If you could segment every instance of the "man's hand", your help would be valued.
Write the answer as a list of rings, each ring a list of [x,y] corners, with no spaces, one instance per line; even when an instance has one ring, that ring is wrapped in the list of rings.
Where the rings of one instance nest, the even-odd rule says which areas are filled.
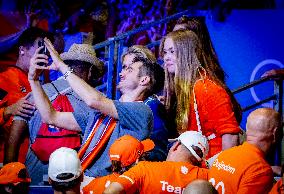
[[[11,116],[21,116],[27,118],[31,117],[34,111],[35,107],[32,103],[31,103],[26,99],[31,95],[29,94],[19,100],[15,103],[5,108],[4,113],[4,120],[6,120]]]
[[[68,69],[68,67],[63,61],[60,57],[60,56],[52,44],[49,39],[45,38],[44,39],[45,45],[48,50],[53,61],[53,63],[49,66],[47,67],[48,69],[59,70],[62,72],[63,71],[66,69]]]
[[[33,56],[30,60],[30,65],[29,69],[28,78],[30,81],[37,81],[39,77],[43,70],[47,68],[40,68],[45,66],[42,66],[36,65],[41,62],[47,64],[48,62],[48,56],[44,54],[39,54],[39,51],[44,47],[42,46],[38,48],[37,48]]]

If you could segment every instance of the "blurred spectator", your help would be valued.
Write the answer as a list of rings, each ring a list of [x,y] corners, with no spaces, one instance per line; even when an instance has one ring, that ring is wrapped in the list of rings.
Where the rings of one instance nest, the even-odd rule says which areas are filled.
[[[117,139],[111,146],[109,152],[109,156],[112,164],[111,169],[112,167],[112,174],[102,177],[97,177],[86,186],[82,189],[84,194],[97,193],[101,193],[112,183],[110,182],[115,182],[116,178],[128,170],[137,163],[141,160],[145,160],[144,155],[147,152],[153,149],[155,145],[154,142],[149,139],[140,142],[140,141],[133,137],[129,135],[125,135]]]
[[[49,182],[54,190],[54,194],[80,194],[80,185],[83,180],[83,172],[81,166],[80,159],[79,159],[76,151],[72,149],[64,147],[61,147],[53,152],[50,156],[49,161],[48,174],[49,178]]]
[[[213,185],[206,180],[196,180],[187,185],[183,192],[183,194],[218,194],[217,190],[213,187]]]
[[[64,61],[69,67],[73,69],[74,73],[80,77],[88,83],[92,82],[95,79],[99,79],[103,74],[103,62],[98,59],[94,50],[92,46],[87,44],[73,44],[67,53],[66,51],[60,55]],[[13,140],[18,138],[28,126],[30,137],[30,143],[32,146],[36,139],[39,134],[39,131],[42,125],[42,120],[40,115],[37,110],[30,119],[22,117],[15,117],[11,127],[11,133],[8,146],[9,153],[9,157],[7,156],[6,160],[12,160],[15,158],[12,156],[17,154],[18,142],[13,142]],[[74,111],[80,113],[85,117],[84,113],[88,110],[87,106],[74,92],[70,87],[67,81],[62,78],[64,77],[59,77],[58,79],[50,83],[42,85],[49,99],[54,102],[59,93],[67,96],[72,106]],[[39,157],[36,154],[34,150],[30,149],[27,155],[26,162],[27,168],[32,179],[32,185],[44,184],[43,176],[47,173],[48,163],[45,161],[41,161]],[[33,96],[28,97],[29,102],[34,103]],[[58,130],[51,130],[56,136]],[[78,131],[76,136],[82,135]],[[61,140],[58,136],[56,140]],[[46,145],[42,145],[43,148]]]
[[[31,91],[27,76],[30,64],[30,59],[33,55],[35,51],[38,47],[38,42],[45,37],[49,37],[51,35],[46,32],[40,29],[31,27],[25,30],[21,35],[18,42],[19,49],[17,62],[15,66],[1,66],[0,73],[0,88],[5,91],[5,95],[1,96],[0,109],[0,127],[4,129],[0,133],[2,134],[4,139],[0,143],[1,144],[5,142],[5,150],[9,143],[20,142],[24,140],[25,135],[19,136],[11,142],[8,142],[10,134],[10,128],[12,121],[13,116],[16,115],[26,117],[30,117],[34,109],[34,105],[25,99],[29,96],[25,96]],[[19,161],[24,162],[27,149],[27,139],[24,147],[21,147],[20,154],[21,152],[21,157]],[[17,153],[12,161],[18,161],[18,156]],[[9,153],[5,151],[6,153],[4,159],[5,161],[8,157]],[[16,150],[20,150],[19,146]],[[3,153],[3,147],[1,151]],[[1,153],[1,159],[3,154]]]
[[[27,172],[25,165],[19,162],[12,162],[3,166],[0,170],[0,193],[3,194],[28,194],[29,190],[29,185],[31,181]]]

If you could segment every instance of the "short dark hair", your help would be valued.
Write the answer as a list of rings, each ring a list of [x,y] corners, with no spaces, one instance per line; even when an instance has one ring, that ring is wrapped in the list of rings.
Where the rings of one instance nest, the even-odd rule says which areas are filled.
[[[53,189],[56,191],[62,192],[67,191],[71,189],[77,185],[80,184],[82,175],[79,176],[79,177],[71,181],[65,182],[60,182],[54,181],[51,179],[50,178],[50,183]],[[64,180],[74,177],[75,176],[71,173],[62,173],[56,176],[57,179]]]
[[[33,27],[29,27],[31,28],[27,28],[20,36],[18,40],[18,46],[23,46],[29,48],[32,46],[37,38],[42,38],[42,39],[46,37],[51,40],[52,43],[54,40],[52,33],[45,31],[39,28]]]
[[[150,78],[150,86],[147,88],[146,95],[150,96],[159,92],[163,89],[165,76],[163,68],[157,63],[150,60],[146,58],[136,56],[138,57],[134,57],[133,62],[133,63],[137,62],[141,62],[143,64],[139,69],[139,76],[149,76]]]

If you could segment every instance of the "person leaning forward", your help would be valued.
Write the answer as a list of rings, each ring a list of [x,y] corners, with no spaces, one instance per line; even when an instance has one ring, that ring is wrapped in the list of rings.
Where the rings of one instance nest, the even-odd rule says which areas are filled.
[[[41,115],[44,122],[51,124],[58,127],[67,128],[71,130],[85,130],[82,146],[79,153],[82,164],[82,168],[86,175],[94,177],[100,176],[104,176],[111,173],[110,168],[111,164],[109,159],[108,152],[109,148],[114,141],[122,135],[129,134],[140,140],[144,139],[148,136],[153,124],[153,117],[150,108],[141,102],[135,102],[134,96],[138,96],[144,91],[148,89],[151,79],[147,76],[138,76],[139,68],[145,65],[150,65],[148,61],[142,61],[139,59],[134,62],[135,67],[125,77],[125,83],[131,84],[135,83],[133,92],[126,94],[127,97],[120,101],[112,100],[106,97],[97,90],[93,88],[73,73],[71,69],[64,63],[49,40],[45,38],[45,44],[49,51],[53,62],[50,66],[38,66],[36,62],[43,62],[47,63],[47,56],[38,53],[39,49],[36,52],[34,56],[31,60],[31,67],[29,73],[29,79],[36,105]],[[89,107],[91,107],[91,111],[81,114],[77,112],[72,113],[68,112],[58,112],[53,109],[45,95],[38,80],[38,74],[43,69],[52,69],[61,71],[64,77],[68,82],[73,90],[78,94]],[[82,121],[81,117],[88,118],[88,122]]]

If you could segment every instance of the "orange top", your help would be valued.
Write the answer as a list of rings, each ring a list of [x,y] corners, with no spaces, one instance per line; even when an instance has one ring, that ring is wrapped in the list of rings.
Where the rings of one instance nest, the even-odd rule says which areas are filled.
[[[273,173],[271,168],[267,162],[265,161],[263,152],[253,145],[246,142],[243,145],[237,146],[224,151],[220,154],[214,162],[212,167],[209,171],[209,180],[218,191],[218,192],[223,194],[228,193],[228,194],[235,193],[242,194],[247,193],[254,194],[268,193],[272,186],[273,180]]]
[[[278,180],[269,193],[270,194],[284,194],[284,188],[282,178],[279,180]]]
[[[27,95],[31,90],[27,77],[27,76],[23,71],[16,67],[9,67],[5,70],[7,71],[0,72],[0,88],[9,93],[0,101],[2,106],[0,108],[0,125],[3,125],[5,121],[4,122],[3,115],[4,107],[8,106],[16,102],[21,98]],[[11,120],[5,124],[6,125],[7,125],[11,124]]]
[[[229,96],[225,90],[220,86],[208,79],[203,80],[198,80],[195,85],[194,90],[196,98],[199,116],[201,125],[202,133],[207,137],[213,134],[217,136],[213,139],[209,140],[209,150],[208,154],[206,158],[207,159],[222,151],[222,135],[230,133],[231,134],[236,134],[240,132],[240,129],[232,108],[232,104]],[[195,113],[193,103],[193,99],[190,113],[188,130],[198,130],[197,125]]]
[[[126,193],[131,193],[128,191],[136,191],[141,194],[158,193],[182,193],[183,189],[187,186],[187,184],[196,179],[203,179],[207,180],[208,176],[208,170],[194,166],[192,164],[185,162],[173,162],[169,161],[161,162],[152,162],[142,161],[128,171],[118,177],[116,181],[123,186]]]
[[[10,66],[6,68],[5,67],[5,71],[0,71],[0,88],[8,92],[6,96],[1,100],[0,101],[0,126],[3,126],[4,130],[8,130],[10,127],[12,122],[12,118],[6,121],[4,121],[3,116],[5,107],[10,105],[16,102],[21,98],[27,95],[31,90],[26,73],[20,69],[14,66]],[[3,145],[0,144],[0,162],[4,161],[3,160]],[[25,156],[20,154],[20,158],[19,161],[24,162],[25,160]],[[27,148],[27,146],[24,148],[21,147],[21,151],[22,149],[26,150],[19,153],[26,152]],[[28,143],[28,140],[24,142]]]
[[[119,174],[114,173],[106,176],[96,178],[93,180],[87,185],[83,188],[83,194],[91,194],[89,193],[98,194],[102,194],[105,189],[110,185],[110,183],[115,181],[119,175]]]

